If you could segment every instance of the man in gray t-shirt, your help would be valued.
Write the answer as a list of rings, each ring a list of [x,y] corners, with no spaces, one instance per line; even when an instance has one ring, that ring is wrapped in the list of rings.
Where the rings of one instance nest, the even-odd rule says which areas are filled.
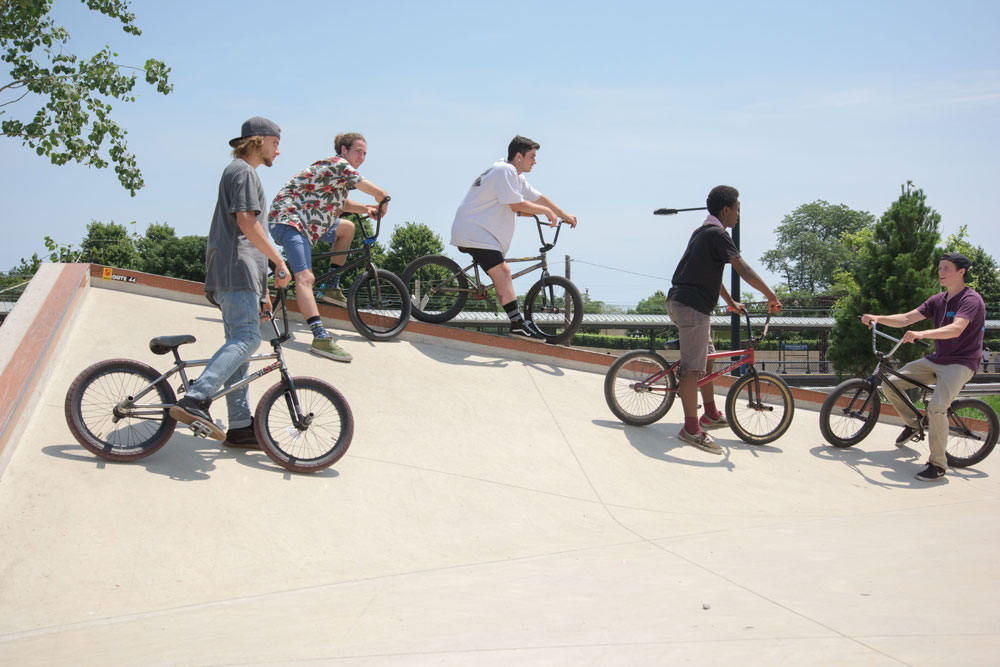
[[[215,424],[208,412],[211,397],[224,385],[229,387],[246,377],[249,358],[260,345],[261,303],[269,303],[266,281],[268,259],[275,264],[276,285],[283,287],[289,283],[289,273],[281,256],[270,243],[262,226],[268,203],[255,168],[262,164],[270,167],[279,153],[280,127],[263,117],[254,117],[243,123],[241,136],[231,140],[234,159],[223,172],[207,244],[205,293],[209,300],[221,309],[226,339],[184,397],[170,409],[170,415],[181,423],[203,427],[211,437],[234,446],[253,446],[257,444],[249,404],[248,386],[226,394],[230,431],[224,432]]]

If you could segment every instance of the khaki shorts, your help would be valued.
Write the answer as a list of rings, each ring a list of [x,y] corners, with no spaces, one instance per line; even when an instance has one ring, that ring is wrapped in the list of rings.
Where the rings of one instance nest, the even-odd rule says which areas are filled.
[[[666,301],[668,315],[678,328],[681,363],[680,370],[697,372],[699,377],[704,375],[707,367],[707,355],[716,351],[711,340],[710,322],[709,315],[673,300]],[[684,373],[680,372],[677,377],[682,378]]]

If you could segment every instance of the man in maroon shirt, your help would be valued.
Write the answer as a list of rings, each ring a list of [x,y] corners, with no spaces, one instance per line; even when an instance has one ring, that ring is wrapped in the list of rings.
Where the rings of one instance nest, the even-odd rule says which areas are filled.
[[[868,314],[862,315],[862,322],[868,326],[871,322],[901,328],[929,318],[934,322],[934,328],[922,331],[906,330],[902,342],[908,343],[921,339],[935,339],[935,352],[904,366],[899,372],[922,383],[935,385],[934,393],[927,405],[930,457],[927,467],[915,476],[918,480],[931,482],[942,479],[947,469],[946,449],[948,434],[947,410],[965,384],[973,377],[980,362],[984,336],[985,306],[982,296],[964,284],[970,265],[969,259],[957,252],[949,252],[942,255],[938,271],[940,285],[946,290],[931,297],[916,309],[906,313],[877,316]],[[899,380],[889,383],[885,394],[907,424],[896,441],[896,447],[903,447],[917,431],[917,424],[897,392],[915,386]]]

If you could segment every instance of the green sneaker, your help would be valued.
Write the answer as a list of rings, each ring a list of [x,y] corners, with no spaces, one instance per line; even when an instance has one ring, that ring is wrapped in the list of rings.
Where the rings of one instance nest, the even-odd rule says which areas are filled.
[[[332,337],[325,337],[321,338],[314,338],[311,345],[311,351],[312,353],[332,359],[336,361],[347,362],[352,361],[353,356],[334,342]]]
[[[347,304],[346,297],[340,288],[327,288],[322,290],[321,294],[319,298],[322,302],[337,306],[346,308]]]

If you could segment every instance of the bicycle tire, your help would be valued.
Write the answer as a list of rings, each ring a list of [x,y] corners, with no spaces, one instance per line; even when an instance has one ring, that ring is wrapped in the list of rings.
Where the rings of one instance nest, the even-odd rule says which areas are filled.
[[[459,265],[454,260],[442,255],[425,255],[411,262],[403,271],[402,281],[412,304],[411,315],[421,321],[431,323],[444,323],[454,318],[464,308],[468,298],[469,281]]]
[[[618,358],[610,367],[605,377],[604,390],[606,401],[613,414],[626,424],[637,426],[649,425],[661,419],[669,410],[675,399],[677,382],[674,372],[668,372],[650,383],[653,377],[667,371],[670,365],[664,358],[654,352],[640,350],[626,353]]]
[[[725,408],[727,420],[731,429],[740,439],[749,444],[758,445],[768,444],[781,437],[790,427],[794,414],[794,401],[790,389],[783,379],[774,374],[766,372],[752,372],[742,376],[731,386],[726,398]]]
[[[547,343],[558,345],[569,341],[581,325],[583,316],[583,299],[577,287],[569,280],[561,276],[550,276],[544,279],[545,286],[553,285],[552,298],[543,287],[543,281],[539,280],[529,290],[525,298],[525,316],[533,321],[538,328],[545,334]]]
[[[368,270],[352,284],[348,296],[348,311],[349,317],[356,330],[368,339],[375,341],[387,341],[401,333],[409,321],[411,313],[411,304],[405,285],[395,274],[383,269],[377,269],[375,274]]]
[[[983,400],[972,398],[962,398],[953,402],[948,410],[949,431],[946,449],[947,462],[950,467],[961,468],[973,465],[982,461],[994,450],[1000,431],[1000,423],[994,410]]]
[[[320,379],[309,377],[296,377],[291,379],[301,412],[305,415],[312,415],[311,422],[303,431],[294,426],[291,392],[283,379],[266,391],[257,405],[254,421],[255,432],[259,444],[267,456],[278,465],[293,472],[317,472],[335,464],[347,451],[353,438],[354,422],[352,413],[345,397],[335,387]]]
[[[79,444],[95,455],[110,461],[133,461],[153,454],[169,440],[176,427],[176,420],[169,416],[169,408],[176,403],[175,393],[165,379],[152,386],[154,403],[149,407],[121,405],[124,400],[152,384],[160,377],[160,372],[144,363],[127,359],[111,359],[96,363],[83,370],[71,383],[64,400],[64,412],[68,427]]]
[[[860,442],[870,434],[878,420],[881,405],[878,393],[866,379],[854,378],[840,383],[827,397],[822,404],[819,415],[820,430],[825,440],[834,447],[845,448],[850,447]]]

